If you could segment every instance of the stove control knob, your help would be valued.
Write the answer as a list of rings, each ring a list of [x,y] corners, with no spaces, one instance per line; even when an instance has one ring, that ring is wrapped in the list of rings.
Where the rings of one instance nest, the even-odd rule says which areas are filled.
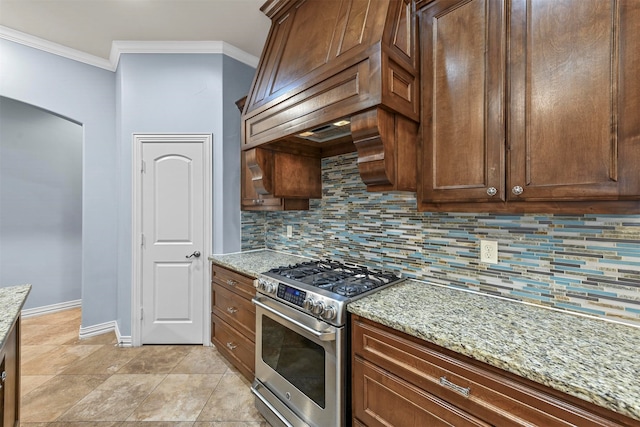
[[[275,293],[276,287],[276,285],[272,282],[267,281],[265,280],[263,284],[262,289],[263,290],[267,293],[271,294]]]
[[[321,301],[319,301],[314,304],[312,309],[312,313],[316,315],[322,315],[325,309],[325,304]]]
[[[308,298],[304,300],[303,305],[304,309],[312,312],[315,302],[313,299],[314,298]]]
[[[323,314],[322,312],[322,317],[327,320],[332,320],[336,318],[337,312],[336,307],[332,305],[330,305],[324,309]]]
[[[273,283],[261,278],[256,281],[254,285],[257,289],[264,291],[266,293],[272,294],[275,293],[276,289],[276,285]]]

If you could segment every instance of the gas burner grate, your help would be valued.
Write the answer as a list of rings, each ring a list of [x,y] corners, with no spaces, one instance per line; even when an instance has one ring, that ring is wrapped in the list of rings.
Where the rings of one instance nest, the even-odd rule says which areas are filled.
[[[268,272],[281,277],[291,279],[319,288],[328,290],[347,297],[355,296],[400,279],[400,277],[388,272],[375,271],[363,266],[329,260],[312,261],[276,268]]]

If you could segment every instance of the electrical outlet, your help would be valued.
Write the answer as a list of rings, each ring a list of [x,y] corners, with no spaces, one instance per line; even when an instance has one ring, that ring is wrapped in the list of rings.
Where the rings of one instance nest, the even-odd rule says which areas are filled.
[[[481,262],[492,264],[498,264],[498,242],[490,240],[480,240],[480,258]]]
[[[286,230],[287,238],[291,238],[293,235],[293,230],[291,225],[287,225]]]

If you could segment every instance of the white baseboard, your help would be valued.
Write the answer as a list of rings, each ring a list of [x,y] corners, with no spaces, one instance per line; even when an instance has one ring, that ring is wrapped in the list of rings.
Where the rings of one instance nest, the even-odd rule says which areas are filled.
[[[81,300],[72,300],[74,301],[69,301],[50,305],[28,309],[23,309],[21,312],[21,317],[24,318],[34,317],[66,310],[81,307]]]
[[[116,321],[110,321],[99,324],[86,327],[80,327],[79,336],[80,339],[85,339],[93,336],[100,335],[106,333],[115,331],[116,327]]]
[[[132,337],[130,336],[125,336],[121,335],[117,322],[115,322],[115,332],[117,337],[118,345],[121,347],[131,347],[133,346],[132,341]]]
[[[132,336],[125,336],[120,333],[117,322],[114,320],[95,325],[84,327],[81,326],[79,332],[79,338],[83,339],[110,332],[115,332],[119,346],[124,347],[132,347]],[[81,308],[81,300],[75,300],[56,304],[28,309],[23,309],[21,312],[21,317],[24,318],[34,317],[53,313],[75,308]]]
[[[80,327],[79,338],[83,339],[102,334],[112,332],[116,334],[118,345],[121,347],[132,347],[132,341],[131,336],[123,336],[120,332],[116,321],[110,321],[99,324],[86,327]]]

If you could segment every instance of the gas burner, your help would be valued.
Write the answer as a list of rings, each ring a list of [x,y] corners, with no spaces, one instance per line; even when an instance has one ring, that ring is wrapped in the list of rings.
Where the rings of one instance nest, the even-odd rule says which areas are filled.
[[[375,271],[363,266],[329,260],[320,261],[310,261],[273,269],[268,272],[273,276],[282,280],[289,279],[345,296],[350,297],[361,294],[373,289],[400,280],[393,273]]]
[[[370,286],[366,284],[353,284],[348,283],[344,284],[334,285],[331,289],[331,291],[344,296],[349,297],[363,293],[376,287],[377,286]]]
[[[278,267],[264,273],[257,278],[254,284],[259,293],[294,307],[307,314],[336,326],[342,326],[347,322],[346,305],[373,292],[395,284],[404,280],[399,275],[386,271],[378,271],[359,265],[328,260],[309,261],[287,266]]]

